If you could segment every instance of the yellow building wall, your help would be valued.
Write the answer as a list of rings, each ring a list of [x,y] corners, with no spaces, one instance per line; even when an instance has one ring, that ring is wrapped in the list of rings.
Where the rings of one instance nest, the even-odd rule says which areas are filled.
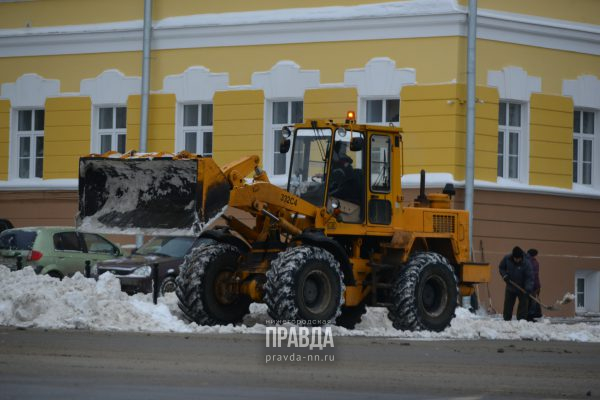
[[[144,2],[132,0],[106,0],[100,1],[64,0],[35,0],[23,2],[0,3],[0,28],[22,28],[28,24],[32,27],[62,25],[86,24],[144,19]],[[305,0],[300,3],[289,0],[254,0],[250,2],[246,0],[210,1],[186,0],[153,0],[153,20],[159,20],[167,17],[184,15],[231,12],[316,7],[343,5],[356,5],[381,2],[381,0]],[[70,12],[61,12],[68,9]]]
[[[0,100],[0,180],[8,180],[9,149],[10,117],[10,101],[6,100]]]
[[[418,83],[435,83],[452,81],[463,72],[456,68],[462,56],[461,39],[457,37],[429,38],[340,42],[311,43],[253,46],[236,46],[217,48],[162,50],[152,50],[150,89],[154,91],[162,89],[165,76],[182,74],[189,66],[200,65],[215,73],[229,73],[229,85],[249,85],[254,72],[269,71],[280,60],[293,60],[303,69],[320,71],[321,83],[343,82],[346,68],[363,68],[372,58],[397,54],[396,63],[397,68],[416,68]],[[47,79],[59,79],[62,92],[79,92],[82,79],[94,78],[107,69],[117,69],[127,76],[141,76],[141,52],[111,53],[0,58],[0,83],[14,82],[26,72],[34,72]],[[414,54],[420,57],[406,57]]]
[[[531,76],[541,77],[542,81],[542,92],[546,94],[562,95],[562,85],[564,79],[576,79],[581,75],[589,74],[600,77],[600,56],[589,55],[572,52],[563,51],[478,39],[477,44],[477,84],[487,86],[488,72],[494,70],[501,70],[505,67],[514,66],[522,68]],[[465,58],[459,58],[461,71],[466,71]],[[457,81],[466,83],[466,75],[461,75]],[[466,47],[466,37],[464,41]]]
[[[175,129],[176,107],[176,98],[174,94],[153,94],[149,95],[148,112],[147,152],[175,152]],[[141,95],[133,95],[128,97],[127,106],[127,127],[126,150],[140,150]]]
[[[498,133],[498,120],[499,98],[498,92],[496,88],[477,86],[476,91],[476,97],[477,101],[476,106],[475,133],[475,179],[493,182],[497,180]],[[466,104],[467,92],[466,85],[463,85],[465,118],[461,123],[464,128],[465,134],[461,136],[461,149],[459,150],[462,157],[461,161],[464,166],[466,163]],[[459,179],[465,179],[463,167],[463,174],[459,175]]]
[[[335,89],[311,89],[305,91],[304,102],[304,118],[315,120],[332,120],[335,122],[344,122],[347,112],[351,110],[357,112],[357,91],[353,88],[337,88]]]
[[[262,160],[263,148],[263,125],[265,100],[263,91],[257,90],[244,90],[238,91],[216,92],[213,99],[213,157],[218,165],[223,165],[249,155],[258,155]]]
[[[404,86],[401,92],[400,121],[403,129],[404,161],[404,174],[415,174],[424,169],[429,172],[444,172],[453,174],[455,179],[460,180],[465,179],[466,125],[466,86],[462,84],[445,84],[425,86]],[[497,136],[498,96],[496,90],[484,87],[477,87],[476,97],[481,101],[476,105],[475,170],[475,178],[490,181],[496,181]]]
[[[448,172],[457,177],[459,170],[458,160],[456,158],[456,147],[458,143],[459,130],[459,117],[463,111],[458,101],[459,97],[458,86],[454,84],[447,85],[417,86],[404,86],[401,91],[400,122],[404,132],[403,137],[404,174],[414,174],[425,168],[427,172]]]
[[[91,145],[91,99],[87,97],[62,97],[60,98],[50,98],[46,100],[45,109],[44,156],[43,179],[53,179],[78,178],[78,163],[79,157],[90,153]]]
[[[343,82],[346,68],[363,68],[371,58],[388,55],[396,61],[397,68],[415,68],[418,84],[436,84],[454,81],[466,83],[466,38],[446,37],[408,39],[294,44],[193,49],[157,50],[152,51],[151,90],[162,90],[165,76],[180,74],[193,65],[201,65],[216,73],[229,73],[230,85],[243,85],[250,84],[253,72],[269,71],[279,60],[293,60],[303,69],[319,70],[322,83]],[[488,72],[510,66],[522,67],[529,75],[542,77],[542,92],[548,94],[561,95],[563,79],[576,79],[579,75],[588,74],[600,76],[600,56],[590,55],[479,39],[477,45],[477,85],[487,86]],[[47,79],[59,79],[63,92],[79,92],[82,79],[94,78],[107,69],[117,69],[127,76],[141,76],[141,53],[136,52],[111,53],[0,58],[0,83],[14,82],[25,73],[34,72]],[[416,53],[419,57],[405,57]]]
[[[530,105],[530,168],[529,183],[533,185],[552,186],[570,189],[572,185],[573,135],[573,106],[572,99],[558,96],[552,96],[540,94],[532,94]]]

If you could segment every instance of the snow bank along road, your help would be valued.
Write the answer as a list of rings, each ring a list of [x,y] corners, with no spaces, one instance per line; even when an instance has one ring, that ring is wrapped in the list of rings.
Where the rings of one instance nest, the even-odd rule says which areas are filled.
[[[264,305],[252,304],[250,313],[241,326],[200,326],[186,322],[177,307],[174,294],[160,299],[158,305],[153,305],[150,294],[130,296],[120,291],[119,280],[110,274],[103,274],[98,281],[84,278],[80,273],[61,281],[45,276],[37,276],[31,268],[11,273],[8,268],[0,265],[0,326],[57,329],[80,329],[100,331],[165,332],[198,333],[202,334],[219,333],[251,333],[264,335],[268,318]],[[600,343],[600,325],[581,323],[566,324],[554,323],[548,318],[536,323],[521,321],[504,322],[497,316],[486,316],[474,315],[462,308],[457,309],[457,316],[448,329],[441,333],[397,331],[392,327],[384,309],[375,308],[369,310],[355,331],[333,326],[333,337],[352,336],[385,337],[411,339],[457,339],[515,339],[545,341],[552,340]]]

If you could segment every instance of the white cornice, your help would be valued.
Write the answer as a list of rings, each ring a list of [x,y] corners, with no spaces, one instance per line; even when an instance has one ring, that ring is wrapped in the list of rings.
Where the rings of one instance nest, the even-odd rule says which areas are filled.
[[[526,15],[509,13],[490,10],[479,10],[477,33],[478,38],[545,48],[569,51],[587,54],[600,55],[600,26]]]
[[[242,46],[296,43],[325,42],[426,37],[466,36],[466,10],[453,0],[413,0],[398,2],[342,7],[300,8],[296,9],[197,15],[167,18],[153,23],[152,48],[156,50],[165,49]],[[141,51],[143,21],[136,20],[114,23],[34,28],[0,29],[0,57],[14,57],[43,55]],[[478,13],[478,38],[576,52],[587,54],[600,55],[600,26],[532,16],[480,9]]]

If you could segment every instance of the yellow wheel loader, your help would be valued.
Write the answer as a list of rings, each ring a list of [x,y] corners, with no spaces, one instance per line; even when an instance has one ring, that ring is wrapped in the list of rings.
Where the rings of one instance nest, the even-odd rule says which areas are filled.
[[[470,262],[468,212],[451,208],[452,185],[447,185],[442,193],[425,194],[424,173],[422,172],[420,195],[405,207],[401,186],[402,166],[402,132],[400,128],[356,124],[351,117],[343,123],[309,121],[283,129],[278,162],[290,161],[287,191],[272,184],[254,155],[219,168],[213,160],[184,152],[177,154],[107,154],[80,158],[78,225],[80,229],[111,233],[178,234],[199,235],[206,240],[187,257],[177,279],[177,293],[180,308],[190,320],[206,325],[240,323],[252,302],[265,302],[272,320],[312,325],[335,324],[354,329],[368,307],[386,307],[394,327],[403,330],[443,330],[449,325],[461,297],[470,295],[477,283],[490,281],[490,265]],[[227,207],[252,214],[254,225],[223,213]],[[225,221],[213,227],[215,220]]]

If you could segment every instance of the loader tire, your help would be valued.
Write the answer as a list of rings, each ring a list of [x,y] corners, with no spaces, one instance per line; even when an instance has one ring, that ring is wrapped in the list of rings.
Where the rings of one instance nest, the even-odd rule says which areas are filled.
[[[198,246],[186,257],[176,281],[177,285],[176,293],[179,307],[188,319],[200,325],[222,325],[239,323],[249,311],[250,299],[244,295],[228,292],[226,283],[230,280],[232,274],[235,273],[240,252],[235,246],[220,243]]]
[[[414,331],[421,330],[442,331],[449,326],[458,303],[458,293],[457,280],[452,267],[446,258],[436,253],[428,252],[422,252],[414,255],[396,276],[392,285],[392,297],[388,315],[396,329]]]
[[[341,310],[341,314],[337,317],[336,321],[336,325],[343,327],[347,329],[354,329],[357,324],[361,322],[362,316],[366,313],[367,309],[364,302],[356,306],[342,306]]]
[[[264,288],[265,293],[264,300],[267,305],[269,315],[278,322],[289,322],[312,326],[317,326],[333,323],[340,314],[344,299],[345,288],[339,262],[327,251],[319,247],[303,245],[296,247],[289,248],[279,254],[265,275],[267,279]]]

